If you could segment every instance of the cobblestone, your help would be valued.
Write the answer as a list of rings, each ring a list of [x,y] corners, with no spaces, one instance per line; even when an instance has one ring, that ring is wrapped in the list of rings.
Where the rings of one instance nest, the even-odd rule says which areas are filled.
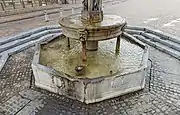
[[[43,107],[35,113],[38,115],[44,114],[42,115],[50,115],[48,114],[57,115],[61,114],[64,115],[72,114],[85,115],[89,114],[92,115],[98,115],[103,114],[101,115],[106,115],[112,114],[117,115],[121,114],[126,115],[132,115],[130,114],[136,115],[151,114],[149,115],[156,114],[154,115],[165,114],[177,114],[180,110],[179,105],[176,103],[179,98],[179,93],[177,93],[180,89],[178,83],[176,83],[177,87],[171,86],[171,82],[169,82],[163,79],[161,75],[165,73],[157,71],[154,71],[151,81],[150,82],[148,81],[150,76],[147,76],[146,83],[146,89],[141,91],[129,94],[112,99],[107,100],[102,102],[87,105],[77,101],[73,100],[70,99],[63,96],[57,95],[43,90],[37,89],[36,88],[31,91],[35,90],[44,94],[46,98],[43,103],[44,103]],[[156,68],[154,69],[159,69],[158,67],[164,68],[159,65],[158,65],[154,67]],[[156,60],[153,60],[153,63],[158,64],[159,64],[160,63],[156,63]],[[153,52],[155,51],[159,53],[159,51],[153,50],[151,51]],[[149,84],[148,83],[152,84],[148,88]]]
[[[11,56],[6,63],[6,66],[3,67],[1,72],[0,75],[0,94],[0,103],[2,103],[6,101],[9,98],[15,94],[19,91],[26,88],[30,86],[30,81],[29,83],[32,74],[31,63],[29,60],[31,60],[33,57],[33,53],[30,52],[34,52],[34,49],[32,48],[25,52],[21,53],[20,53],[16,55]]]

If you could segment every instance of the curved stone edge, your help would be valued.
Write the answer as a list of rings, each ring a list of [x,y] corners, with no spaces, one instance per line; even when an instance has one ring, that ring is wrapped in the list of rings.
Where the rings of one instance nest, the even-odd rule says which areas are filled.
[[[4,54],[6,55],[1,55],[0,58],[0,71],[1,71],[7,60],[9,56],[10,55]]]
[[[110,39],[117,37],[122,34],[122,29],[123,31],[124,25],[125,27],[127,23],[125,19],[121,17],[117,16],[122,19],[118,22],[114,24],[110,25],[103,26],[103,25],[95,27],[94,26],[90,27],[86,26],[87,25],[79,24],[81,25],[76,27],[72,26],[69,26],[69,24],[67,24],[63,21],[65,20],[72,16],[80,16],[80,14],[73,14],[68,17],[62,18],[60,19],[59,24],[60,24],[64,35],[70,38],[76,39],[79,40],[80,36],[79,32],[85,30],[89,31],[88,32],[88,36],[87,40],[90,41],[98,41]],[[107,15],[111,15],[109,14],[104,14]]]
[[[173,57],[179,60],[180,60],[180,52],[177,51],[167,47],[162,46],[159,44],[157,44],[153,42],[149,41],[143,36],[138,35],[134,35],[135,37],[149,45],[167,54],[168,54]]]
[[[68,75],[67,75],[62,72],[57,72],[57,71],[53,69],[40,64],[39,62],[40,54],[40,49],[41,45],[49,43],[47,42],[42,43],[36,45],[36,51],[33,59],[32,66],[33,71],[35,78],[35,86],[62,95],[78,100],[87,104],[101,101],[131,92],[133,92],[144,88],[145,77],[147,65],[148,57],[148,46],[143,43],[127,33],[124,33],[123,35],[144,49],[144,53],[140,67],[134,69],[130,72],[125,73],[121,74],[117,74],[110,77],[110,76],[95,78],[73,78]]]
[[[6,37],[0,38],[4,40],[0,41],[0,45],[4,45],[3,44],[11,42],[19,39],[23,39],[24,38],[33,35],[31,34],[35,34],[46,30],[56,29],[60,29],[60,26],[58,25],[54,25],[50,26],[44,26],[29,30],[30,31],[27,31],[14,35]]]
[[[143,89],[145,85],[145,78],[147,69],[147,65],[149,53],[149,49],[147,45],[143,43],[131,35],[125,32],[123,32],[123,36],[127,38],[137,44],[144,49],[144,54],[142,60],[141,66],[140,67],[135,69],[134,71],[120,75],[112,76],[113,77],[108,77],[93,81],[94,82],[87,83],[87,87],[86,91],[87,93],[90,92],[91,94],[86,95],[87,100],[85,100],[85,103],[92,103],[102,101],[106,99],[107,99],[119,96],[125,94]],[[100,93],[95,96],[93,94],[94,93],[98,91],[93,89],[97,89],[102,93]],[[94,96],[95,98],[96,99],[91,98]],[[93,93],[91,93],[92,91]]]
[[[159,30],[153,29],[149,27],[135,26],[129,25],[124,28],[130,30],[135,30],[134,33],[135,31],[140,33],[137,34],[140,34],[142,32],[152,33],[153,34],[160,37],[165,40],[169,40],[177,43],[180,44],[180,37],[167,33],[163,32]]]
[[[21,34],[14,35],[7,37],[1,38],[4,40],[0,41],[0,45],[2,45],[8,43],[9,43],[16,40],[23,39],[32,35],[36,33],[41,32],[47,30],[51,31],[49,30],[54,29],[60,29],[60,26],[58,25],[54,25],[50,26],[47,26],[41,27],[27,31],[28,32],[19,33]],[[31,42],[31,41],[26,42],[28,43],[22,45],[22,47],[18,47],[19,46],[18,44],[16,45],[17,47],[15,47],[10,48],[6,49],[3,53],[0,53],[0,71],[1,71],[9,57],[10,56],[17,53],[29,48],[34,46],[36,44]],[[49,38],[50,37],[44,37],[43,39],[42,37],[44,36],[41,36],[36,39],[41,38],[42,38],[42,39],[38,41],[38,42],[42,42],[48,40],[46,39],[51,39],[52,37],[56,37],[60,35],[56,33],[56,32],[52,33],[55,34]]]
[[[81,16],[81,14],[79,13],[77,14],[72,14],[67,17],[60,18],[59,23],[61,27],[63,27],[73,29],[75,30],[80,29],[87,29],[91,31],[92,31],[99,29],[103,29],[101,30],[105,29],[105,30],[118,27],[120,26],[124,26],[124,24],[127,24],[126,20],[124,20],[126,19],[119,16],[106,13],[105,12],[104,16],[111,16],[111,18],[113,21],[117,21],[117,20],[118,19],[113,19],[112,16],[116,16],[120,19],[121,18],[121,20],[119,20],[119,22],[116,22],[114,25],[114,23],[110,25],[103,25],[103,22],[95,24],[100,26],[94,26],[96,27],[92,26],[87,26],[90,24],[88,23],[80,23],[76,25],[68,25],[72,23],[68,22],[70,23],[64,23],[66,22],[63,20],[67,20],[65,21],[69,20],[70,17],[74,18],[72,17],[77,18],[77,17],[80,18]],[[80,21],[79,19],[78,21]]]
[[[24,44],[34,41],[41,38],[42,37],[47,36],[52,34],[61,32],[61,30],[59,29],[52,29],[50,30],[45,30],[38,33],[36,33],[24,38],[21,38],[21,39],[10,42],[7,44],[5,44],[0,46],[0,54],[3,53],[8,50]]]
[[[139,45],[140,47],[144,49],[144,53],[143,57],[144,57],[141,64],[142,65],[146,66],[144,67],[147,68],[148,57],[149,51],[149,47],[144,43],[133,36],[125,32],[123,32],[123,36],[125,36],[125,37],[130,39],[132,41]]]
[[[177,59],[180,60],[180,38],[176,36],[166,33],[164,33],[161,31],[149,28],[150,27],[133,26],[127,26],[124,31],[125,31],[130,34],[131,34],[135,37],[141,41],[142,41],[147,44],[167,54],[168,54]]]

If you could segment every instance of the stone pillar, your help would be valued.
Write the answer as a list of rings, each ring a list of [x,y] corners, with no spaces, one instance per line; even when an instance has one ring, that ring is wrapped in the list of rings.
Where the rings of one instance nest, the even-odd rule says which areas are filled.
[[[5,9],[3,3],[0,3],[3,11],[5,11]]]
[[[63,8],[61,7],[59,11],[60,11],[60,18],[64,17],[63,16]]]
[[[98,48],[98,41],[87,41],[86,45],[86,49],[90,51],[96,51]]]
[[[99,23],[103,21],[103,17],[102,4],[102,0],[83,0],[83,8],[81,12],[81,19],[82,23]],[[98,48],[98,41],[87,41],[86,44],[86,49],[89,50],[97,50]]]
[[[24,0],[21,0],[21,5],[22,3],[23,8],[25,8],[25,5]]]
[[[14,0],[12,0],[12,4],[14,9],[15,9],[15,4]]]
[[[67,39],[67,44],[68,44],[67,46],[70,50],[70,40],[68,36]]]
[[[120,46],[120,40],[121,36],[120,35],[117,37],[116,46],[116,52],[115,50],[116,54],[119,54]]]
[[[45,0],[46,7],[48,5],[47,0]]]
[[[84,0],[83,3],[83,8],[81,12],[81,18],[82,22],[87,23],[98,23],[102,21],[103,19],[102,3],[102,0]]]

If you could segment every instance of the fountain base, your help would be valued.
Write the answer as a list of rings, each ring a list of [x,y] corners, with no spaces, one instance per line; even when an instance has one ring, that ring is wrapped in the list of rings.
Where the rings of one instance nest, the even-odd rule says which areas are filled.
[[[86,49],[90,51],[96,51],[98,48],[98,41],[88,41],[86,44]]]
[[[72,74],[70,71],[71,68],[75,72],[75,65],[74,68],[72,63],[66,59],[70,58],[63,58],[62,59],[72,64],[62,65],[67,67],[66,72],[65,69],[57,67],[57,64],[61,64],[63,63],[56,62],[56,58],[52,59],[54,57],[58,57],[59,60],[58,51],[62,58],[63,57],[61,53],[65,53],[64,52],[63,48],[68,50],[67,54],[71,54],[68,52],[76,52],[72,47],[76,49],[72,45],[70,50],[66,47],[61,46],[61,49],[56,43],[61,43],[63,39],[56,38],[55,41],[51,41],[49,43],[39,44],[35,53],[32,64],[32,67],[35,78],[35,86],[40,88],[45,89],[58,94],[67,96],[67,97],[81,101],[81,102],[90,103],[98,102],[103,100],[111,98],[131,92],[133,92],[144,88],[145,78],[147,65],[148,55],[148,51],[147,46],[133,38],[125,40],[123,37],[121,40],[121,44],[119,57],[123,59],[118,63],[112,58],[118,55],[108,55],[112,60],[106,61],[107,58],[103,58],[100,56],[101,61],[96,61],[96,63],[93,63],[89,59],[94,58],[90,55],[86,55],[88,56],[87,65],[86,69],[89,68],[91,72],[82,76],[76,76],[76,73]],[[107,47],[104,42],[99,42],[99,50],[91,52],[88,53],[93,53],[93,56],[97,56],[94,54],[100,54],[97,52],[103,51],[103,47],[110,50],[110,54],[113,50],[115,54],[114,47],[109,46],[114,46],[112,43],[116,44],[116,39],[113,40],[108,41],[104,41],[109,43]],[[47,63],[43,63],[42,60],[43,57],[53,61],[55,65],[48,65],[52,62]],[[136,45],[142,49],[142,53],[138,54],[139,50],[135,50]],[[132,55],[136,54],[140,57],[128,57],[130,51]],[[125,68],[118,68],[114,64],[121,65]],[[45,54],[42,58],[43,52],[48,54],[50,57],[47,57]],[[133,67],[132,64],[136,61],[134,60],[139,60]],[[97,70],[101,73],[99,75],[93,70]],[[108,63],[112,61],[115,62],[110,66]],[[126,47],[123,45],[129,46],[130,50],[127,50],[128,47]],[[114,70],[111,70],[114,65]],[[110,67],[109,71],[107,71],[109,66]],[[129,63],[125,62],[129,60]],[[106,62],[108,66],[105,66]],[[58,39],[61,41],[56,41]],[[132,49],[130,48],[132,44]],[[46,45],[49,49],[45,47]],[[50,55],[49,53],[54,53]],[[66,39],[63,40],[66,42]],[[73,43],[75,46],[77,45]],[[117,72],[115,71],[117,68]],[[97,66],[92,65],[94,64]],[[80,50],[81,52],[81,47]]]

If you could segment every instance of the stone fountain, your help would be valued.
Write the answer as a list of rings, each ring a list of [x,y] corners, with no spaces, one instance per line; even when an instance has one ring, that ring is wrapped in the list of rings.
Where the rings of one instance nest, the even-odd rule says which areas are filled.
[[[80,14],[74,14],[67,17],[61,18],[59,22],[61,26],[62,30],[62,35],[59,37],[48,41],[41,44],[37,44],[37,51],[35,52],[32,64],[32,67],[35,78],[35,86],[40,88],[45,89],[58,94],[87,103],[92,103],[115,97],[121,95],[139,90],[144,88],[148,56],[148,47],[141,42],[135,39],[134,37],[123,34],[123,30],[126,25],[125,19],[116,15],[104,14],[102,10],[102,0],[83,0],[83,8]]]

